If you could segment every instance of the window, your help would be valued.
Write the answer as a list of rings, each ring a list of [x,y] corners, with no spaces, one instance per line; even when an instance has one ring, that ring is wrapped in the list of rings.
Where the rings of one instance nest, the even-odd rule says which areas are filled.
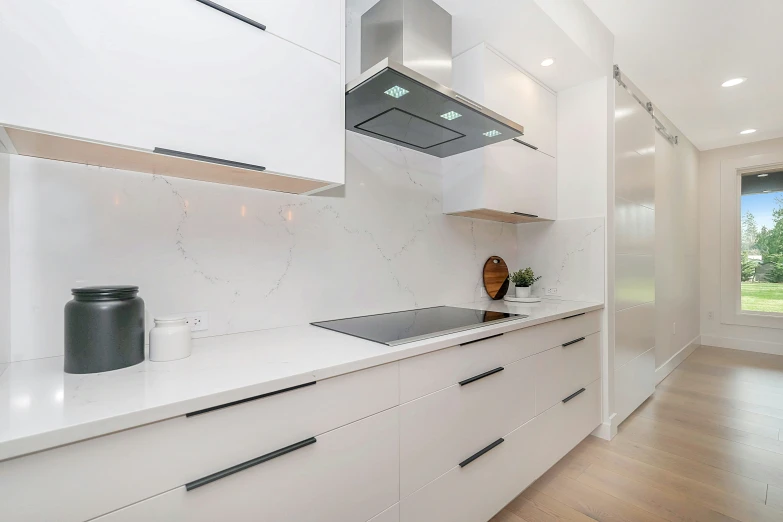
[[[783,314],[783,170],[772,172],[757,172],[743,175],[741,179],[740,214],[740,258],[741,312],[749,312],[775,314]]]

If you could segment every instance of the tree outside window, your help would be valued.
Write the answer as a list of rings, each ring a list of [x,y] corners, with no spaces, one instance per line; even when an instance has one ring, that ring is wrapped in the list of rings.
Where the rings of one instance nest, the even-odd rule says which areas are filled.
[[[783,172],[758,175],[754,174],[742,178],[741,215],[741,298],[742,310],[783,314],[783,190],[774,190],[783,187]]]

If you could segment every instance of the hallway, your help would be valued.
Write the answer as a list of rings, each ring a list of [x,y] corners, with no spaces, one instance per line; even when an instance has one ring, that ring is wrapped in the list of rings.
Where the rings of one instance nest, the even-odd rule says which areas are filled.
[[[493,518],[491,522],[608,521],[642,522],[727,521],[752,522],[783,521],[783,356],[771,355],[701,346],[658,386],[654,395],[620,426],[619,433],[611,443],[590,436]]]

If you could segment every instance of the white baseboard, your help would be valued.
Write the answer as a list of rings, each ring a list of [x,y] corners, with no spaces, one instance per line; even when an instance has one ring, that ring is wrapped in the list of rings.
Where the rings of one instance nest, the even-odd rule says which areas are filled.
[[[617,433],[618,427],[618,423],[615,422],[616,414],[612,414],[607,422],[604,422],[601,424],[591,433],[592,435],[605,440],[611,440]]]
[[[656,369],[655,374],[655,382],[656,386],[664,379],[698,347],[702,342],[701,336],[697,336],[682,348],[668,360]]]
[[[744,339],[722,337],[706,335],[701,335],[701,344],[705,345],[738,350],[778,355],[783,355],[783,343],[777,343],[762,341],[755,341]]]

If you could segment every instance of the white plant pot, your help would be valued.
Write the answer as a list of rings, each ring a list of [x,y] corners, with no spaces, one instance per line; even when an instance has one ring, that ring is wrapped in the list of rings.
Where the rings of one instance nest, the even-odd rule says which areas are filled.
[[[515,296],[518,298],[526,298],[530,297],[531,289],[530,287],[524,287],[516,286],[515,289]]]

